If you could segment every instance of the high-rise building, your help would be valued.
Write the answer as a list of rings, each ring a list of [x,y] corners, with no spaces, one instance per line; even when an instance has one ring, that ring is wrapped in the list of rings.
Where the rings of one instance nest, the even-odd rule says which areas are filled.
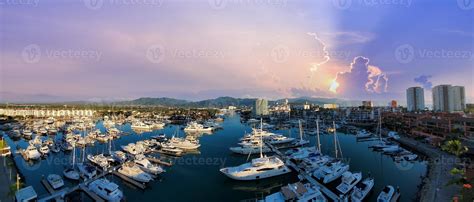
[[[268,100],[264,99],[257,99],[255,103],[254,110],[254,115],[257,116],[265,116],[269,114],[268,105]]]
[[[407,102],[407,110],[411,112],[415,111],[419,111],[424,110],[425,106],[424,95],[424,89],[420,87],[411,87],[406,90]]]
[[[465,90],[463,86],[440,85],[434,87],[432,91],[433,101],[433,110],[436,111],[450,112],[459,111],[464,111],[465,107]]]

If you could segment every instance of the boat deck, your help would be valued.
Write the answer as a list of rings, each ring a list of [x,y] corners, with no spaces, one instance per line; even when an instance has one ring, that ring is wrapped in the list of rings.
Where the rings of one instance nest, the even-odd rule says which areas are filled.
[[[287,161],[287,157],[274,146],[270,144],[266,143],[268,147],[284,161],[289,166],[294,170],[297,172],[309,182],[314,185],[315,185],[320,188],[321,192],[323,193],[333,201],[343,201],[343,200],[329,189],[320,183],[310,175],[303,171],[295,164],[293,162]]]

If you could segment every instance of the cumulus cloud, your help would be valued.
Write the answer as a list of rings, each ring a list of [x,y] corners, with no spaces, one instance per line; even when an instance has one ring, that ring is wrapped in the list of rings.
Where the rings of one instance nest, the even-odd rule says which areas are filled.
[[[382,71],[379,67],[369,64],[370,60],[367,58],[360,56],[354,58],[353,62],[352,62],[348,71],[342,72],[337,73],[330,90],[337,93],[347,97],[362,97],[369,94],[378,94],[387,92],[388,88],[388,81],[389,79],[386,73]]]
[[[415,78],[414,79],[415,82],[420,84],[424,87],[423,88],[427,89],[431,89],[432,87],[432,83],[429,79],[433,77],[430,75],[421,75]]]

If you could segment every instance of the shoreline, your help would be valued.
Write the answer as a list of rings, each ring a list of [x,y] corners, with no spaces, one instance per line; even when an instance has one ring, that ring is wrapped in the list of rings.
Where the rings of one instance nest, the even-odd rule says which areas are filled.
[[[455,161],[456,157],[430,145],[425,144],[408,137],[402,136],[397,140],[395,140],[403,146],[407,147],[428,157],[428,168],[426,176],[423,178],[419,194],[419,201],[423,202],[442,201],[451,201],[453,197],[457,195],[460,191],[461,187],[458,185],[453,185],[445,186],[452,178],[448,171],[455,167]]]

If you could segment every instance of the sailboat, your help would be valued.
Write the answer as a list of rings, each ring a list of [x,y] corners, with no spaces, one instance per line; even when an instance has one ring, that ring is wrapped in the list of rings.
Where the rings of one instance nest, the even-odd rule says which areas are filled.
[[[75,147],[73,147],[73,151],[72,156],[73,160],[72,165],[71,167],[67,168],[63,171],[63,175],[67,178],[73,180],[78,180],[80,179],[80,175],[78,171],[76,170],[74,166],[75,166],[75,156],[76,152],[75,151]]]
[[[235,180],[255,180],[267,178],[285,174],[292,171],[287,167],[283,161],[276,156],[266,157],[268,156],[263,156],[263,140],[261,136],[260,149],[260,158],[252,159],[253,161],[234,167],[223,168],[219,170],[228,177]]]

